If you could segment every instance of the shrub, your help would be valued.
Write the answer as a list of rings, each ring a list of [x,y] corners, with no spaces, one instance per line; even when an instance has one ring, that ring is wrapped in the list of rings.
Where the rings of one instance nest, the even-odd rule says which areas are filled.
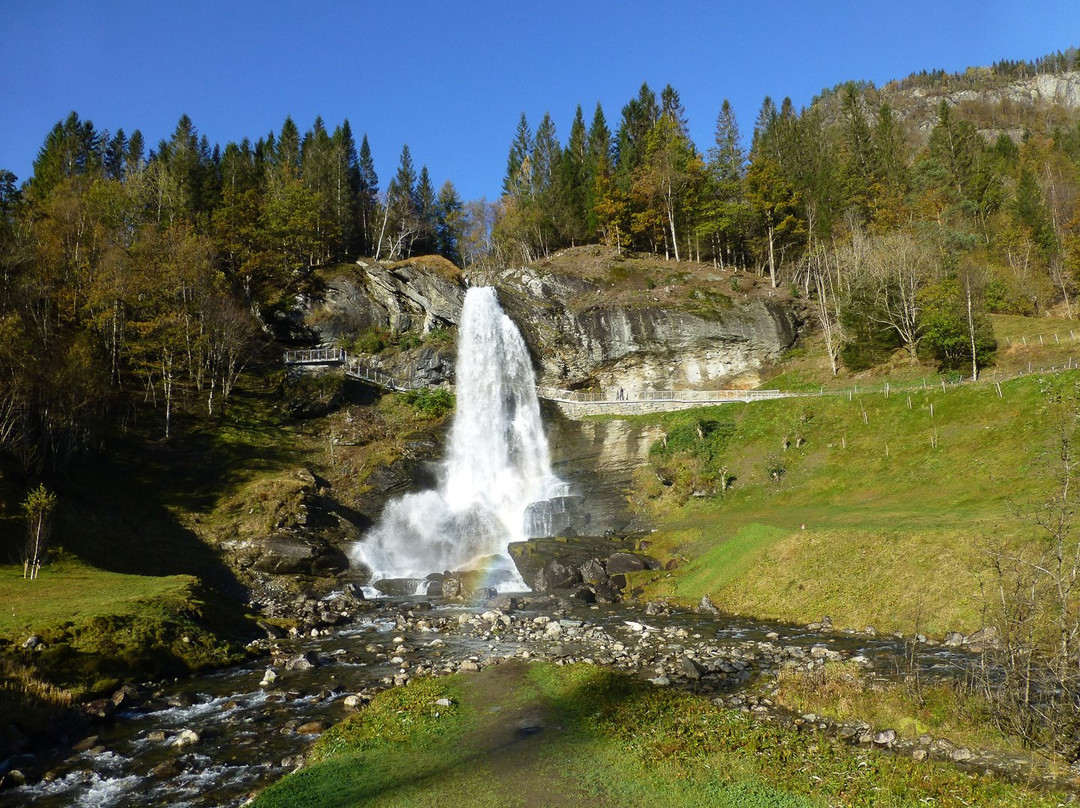
[[[426,417],[441,418],[453,412],[455,405],[454,396],[447,390],[439,388],[425,388],[404,393],[403,398],[417,413]]]

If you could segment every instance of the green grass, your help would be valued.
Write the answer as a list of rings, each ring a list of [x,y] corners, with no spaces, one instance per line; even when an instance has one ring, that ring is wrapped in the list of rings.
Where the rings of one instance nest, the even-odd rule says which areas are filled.
[[[0,566],[0,641],[19,664],[28,666],[40,680],[84,698],[106,692],[129,678],[182,674],[235,660],[238,651],[208,626],[234,626],[243,618],[202,589],[196,577],[181,575],[158,577],[111,573],[69,558],[46,564],[36,581],[23,580],[21,567]],[[38,635],[44,641],[44,650],[17,652],[17,648],[30,635]]]
[[[0,638],[15,641],[66,623],[73,624],[107,616],[122,617],[143,614],[149,606],[165,610],[183,608],[190,602],[195,581],[191,576],[179,575],[160,577],[139,576],[107,572],[72,559],[64,559],[45,565],[38,580],[23,579],[21,566],[0,566]]]
[[[1080,382],[1080,372],[1043,376],[1034,375],[1001,383],[1001,398],[993,385],[919,389],[912,392],[795,398],[645,417],[659,422],[669,436],[668,449],[653,451],[652,459],[675,484],[665,487],[648,468],[639,475],[632,501],[656,518],[660,531],[653,536],[653,551],[684,562],[675,572],[636,577],[635,584],[647,580],[646,593],[695,602],[705,593],[726,610],[805,623],[829,613],[840,625],[909,631],[973,630],[983,624],[980,577],[988,558],[983,551],[991,536],[1027,542],[1030,529],[1013,515],[1014,509],[1043,498],[1049,490],[1048,463],[1054,450],[1054,431],[1046,410],[1045,388],[1070,389]],[[698,434],[687,425],[719,423],[734,425],[719,448],[706,427]],[[720,493],[716,469],[723,467],[735,478],[731,490]],[[691,496],[711,484],[715,493],[704,497]],[[785,470],[777,481],[768,471],[777,466]]]
[[[916,687],[880,681],[852,662],[831,662],[815,670],[793,669],[781,671],[776,703],[798,714],[812,713],[844,722],[866,721],[875,727],[893,727],[901,737],[915,739],[924,734],[947,738],[957,745],[1012,754],[1023,753],[1018,739],[1008,737],[995,727],[986,701],[966,692],[959,685],[942,683]]]
[[[474,676],[415,681],[404,689],[381,693],[367,709],[327,732],[316,746],[309,766],[264,791],[253,804],[259,808],[318,806],[426,806],[452,803],[473,806],[677,806],[681,808],[799,808],[830,805],[890,807],[926,803],[938,806],[1056,806],[1057,798],[987,778],[970,777],[947,765],[917,763],[908,758],[857,750],[826,736],[755,723],[746,715],[712,706],[707,699],[673,689],[656,688],[633,677],[589,665],[567,666],[506,662]],[[451,708],[436,707],[438,698],[451,698]]]

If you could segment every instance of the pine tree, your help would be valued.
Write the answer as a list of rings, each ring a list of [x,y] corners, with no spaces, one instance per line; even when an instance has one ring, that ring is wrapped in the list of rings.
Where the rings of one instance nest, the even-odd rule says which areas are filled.
[[[105,149],[103,162],[106,176],[110,179],[119,180],[123,178],[125,171],[124,166],[125,156],[127,152],[127,140],[123,128],[117,130],[116,134],[109,140]]]
[[[649,133],[659,117],[660,111],[655,94],[644,82],[638,95],[623,107],[620,126],[615,138],[615,169],[620,184],[627,189],[632,181],[633,174],[644,159],[645,145]]]
[[[740,135],[737,121],[729,100],[725,99],[718,114],[714,132],[714,145],[709,151],[709,167],[716,178],[722,182],[738,182],[744,174],[745,157],[740,140]]]
[[[28,185],[31,195],[40,199],[62,180],[84,175],[95,175],[101,170],[102,148],[101,138],[91,121],[81,121],[75,112],[71,112],[65,120],[56,124],[48,135],[33,164],[33,174]]]
[[[358,213],[360,220],[361,242],[366,254],[374,254],[378,247],[378,239],[379,181],[366,133],[363,135],[358,158]]]
[[[525,113],[522,112],[508,153],[506,174],[503,181],[503,192],[512,197],[528,193],[531,173],[528,163],[530,158],[533,142],[532,137]]]
[[[348,119],[336,128],[331,139],[332,161],[331,187],[333,216],[341,233],[345,255],[357,254],[362,248],[361,241],[362,234],[361,219],[361,189],[362,183],[357,150]]]
[[[685,109],[681,101],[678,91],[669,83],[661,90],[661,104],[660,115],[668,117],[674,123],[677,133],[684,138],[689,138],[689,125]]]
[[[380,241],[376,254],[380,255],[384,242],[391,260],[410,255],[413,244],[420,232],[420,224],[416,191],[416,174],[408,145],[404,144],[402,149],[398,169],[387,190],[386,208],[379,237]]]
[[[552,189],[554,172],[560,152],[560,148],[554,123],[549,113],[545,114],[537,130],[531,153],[531,168],[530,177],[532,194],[545,202],[549,201],[548,197]]]
[[[598,101],[588,133],[586,148],[585,177],[587,225],[586,229],[589,237],[597,236],[599,229],[599,222],[596,210],[597,203],[601,195],[598,191],[598,184],[602,178],[610,179],[613,169],[611,132],[607,125],[601,104]]]
[[[300,174],[301,153],[300,148],[300,135],[297,127],[291,116],[287,116],[282,126],[281,131],[276,140],[274,155],[274,162],[278,181],[283,182],[298,178]]]
[[[125,169],[128,175],[141,171],[145,166],[146,161],[144,153],[145,145],[144,137],[138,128],[132,134],[128,141],[125,156]]]
[[[421,168],[415,192],[418,221],[418,233],[413,249],[417,254],[431,254],[437,252],[437,219],[436,192],[431,181],[429,172],[426,165]]]
[[[587,135],[581,108],[578,104],[567,144],[560,155],[555,173],[555,219],[558,242],[562,244],[576,244],[585,238],[587,224],[586,208],[587,196],[586,191]]]
[[[435,203],[435,213],[437,252],[458,266],[462,266],[461,241],[465,231],[466,221],[464,206],[452,182],[448,180],[441,187]]]

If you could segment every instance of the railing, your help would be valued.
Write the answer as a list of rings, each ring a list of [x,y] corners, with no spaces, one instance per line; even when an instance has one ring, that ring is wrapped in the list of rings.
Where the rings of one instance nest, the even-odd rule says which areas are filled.
[[[711,390],[682,390],[660,391],[655,390],[629,391],[621,390],[583,391],[574,391],[540,386],[537,391],[539,397],[560,402],[585,404],[596,403],[612,404],[654,402],[693,403],[717,403],[735,401],[750,401],[782,398],[789,395],[777,390],[739,390],[733,389]]]
[[[379,387],[401,392],[416,389],[423,385],[416,385],[411,379],[408,383],[403,383],[386,373],[374,368],[368,367],[355,358],[347,358],[345,362],[345,369],[346,375],[375,385]]]
[[[344,364],[348,358],[345,350],[341,348],[320,348],[318,349],[310,349],[288,350],[283,353],[283,360],[286,365],[293,364]]]
[[[737,401],[745,402],[781,398],[792,394],[774,390],[632,390],[574,391],[548,387],[537,387],[537,394],[541,398],[564,403],[616,405],[653,402],[694,403],[704,404]],[[349,356],[343,348],[316,348],[284,351],[283,360],[286,365],[343,365],[346,375],[382,388],[397,391],[407,391],[425,387],[411,379],[404,382],[378,369],[366,365],[357,358]]]

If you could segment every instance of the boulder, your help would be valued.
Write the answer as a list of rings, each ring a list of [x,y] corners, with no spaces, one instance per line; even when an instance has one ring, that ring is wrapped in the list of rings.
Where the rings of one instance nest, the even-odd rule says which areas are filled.
[[[182,748],[200,743],[201,737],[197,731],[189,728],[185,728],[178,733],[170,744],[178,748]]]
[[[606,559],[605,567],[609,575],[630,573],[647,569],[655,569],[660,566],[656,560],[643,555],[627,552],[615,552]]]
[[[700,613],[715,615],[720,613],[720,611],[712,602],[709,596],[706,593],[701,599],[696,610]]]
[[[586,583],[595,584],[605,584],[608,580],[608,574],[602,562],[599,559],[591,558],[582,563],[579,568],[582,578]]]
[[[580,571],[570,563],[558,558],[553,558],[546,562],[534,580],[533,588],[537,591],[548,592],[557,589],[571,589],[582,582],[582,577]]]
[[[287,670],[308,670],[316,667],[320,664],[317,654],[313,651],[309,650],[289,660],[285,666]]]
[[[252,566],[256,571],[280,575],[311,575],[318,576],[331,575],[349,570],[349,561],[344,552],[322,540],[289,532],[285,532],[272,535],[251,547],[257,556]]]
[[[421,579],[415,578],[385,578],[380,580],[373,582],[372,586],[382,594],[394,597],[408,597],[416,594],[419,586],[425,582]]]

